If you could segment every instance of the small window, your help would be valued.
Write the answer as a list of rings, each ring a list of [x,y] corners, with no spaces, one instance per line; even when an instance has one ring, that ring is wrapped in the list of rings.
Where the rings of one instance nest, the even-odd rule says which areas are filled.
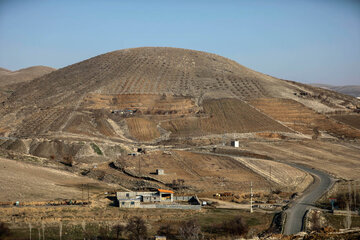
[[[132,205],[136,204],[132,201],[131,204]]]
[[[122,202],[122,205],[125,205],[125,202]]]
[[[126,193],[126,197],[129,197],[129,193]]]

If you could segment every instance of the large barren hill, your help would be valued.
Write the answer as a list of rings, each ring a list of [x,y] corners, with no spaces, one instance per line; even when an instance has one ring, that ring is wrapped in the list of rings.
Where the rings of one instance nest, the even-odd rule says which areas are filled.
[[[185,49],[158,47],[147,47],[143,48],[127,49],[103,54],[52,72],[21,85],[2,103],[3,107],[0,112],[3,117],[0,121],[0,135],[23,137],[44,135],[53,136],[55,132],[100,137],[130,138],[137,141],[149,141],[171,135],[181,137],[235,132],[240,133],[269,131],[296,132],[289,124],[282,123],[268,112],[250,104],[251,99],[291,99],[314,113],[329,113],[337,111],[347,111],[355,109],[359,103],[355,98],[330,91],[294,82],[281,80],[249,69],[231,60],[214,54]],[[130,109],[137,112],[135,118],[125,118],[120,114],[109,114],[113,110],[123,110]]]

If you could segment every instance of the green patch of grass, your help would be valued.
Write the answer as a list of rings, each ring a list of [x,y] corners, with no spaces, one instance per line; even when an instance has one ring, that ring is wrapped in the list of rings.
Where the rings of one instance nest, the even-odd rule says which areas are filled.
[[[90,146],[93,148],[94,152],[98,154],[99,155],[103,155],[103,153],[99,147],[94,143],[90,143]]]

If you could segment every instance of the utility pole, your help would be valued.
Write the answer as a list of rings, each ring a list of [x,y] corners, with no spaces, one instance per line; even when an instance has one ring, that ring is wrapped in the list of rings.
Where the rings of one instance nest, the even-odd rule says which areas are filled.
[[[89,204],[89,184],[87,184],[88,196],[88,206]]]
[[[253,197],[252,184],[252,180],[251,182],[251,188],[250,199],[251,197],[250,204],[250,213],[254,212],[253,211],[253,206],[252,205],[253,201]]]
[[[138,175],[140,178],[141,174],[141,156],[139,157],[138,168]]]

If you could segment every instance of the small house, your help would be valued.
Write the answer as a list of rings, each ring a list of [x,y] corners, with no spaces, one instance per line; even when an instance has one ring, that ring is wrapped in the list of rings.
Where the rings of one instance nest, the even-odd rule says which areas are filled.
[[[239,146],[239,141],[237,140],[233,140],[235,141],[231,141],[231,146],[238,148]]]
[[[164,175],[164,170],[162,169],[156,169],[156,175]]]

